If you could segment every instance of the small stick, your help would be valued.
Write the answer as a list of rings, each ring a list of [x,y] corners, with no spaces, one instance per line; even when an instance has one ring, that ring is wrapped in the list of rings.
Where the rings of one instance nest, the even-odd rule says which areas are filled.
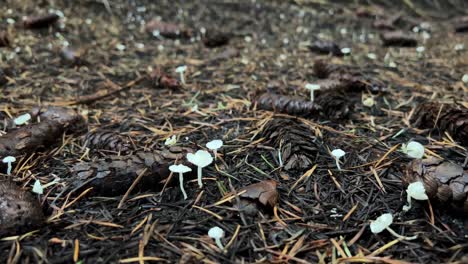
[[[122,207],[125,201],[130,193],[141,179],[147,170],[147,168],[145,168],[137,177],[132,184],[128,189],[127,191],[122,198],[117,207],[119,210]]]
[[[87,95],[79,97],[77,100],[72,101],[68,101],[61,103],[57,103],[57,105],[69,105],[88,104],[92,103],[98,100],[106,98],[118,93],[122,92],[132,87],[140,82],[146,78],[147,77],[143,75],[129,82],[125,85],[121,87],[118,85],[112,82],[111,80],[107,79],[106,80],[107,85],[113,88],[112,90],[103,92],[100,91],[96,93],[91,95]]]

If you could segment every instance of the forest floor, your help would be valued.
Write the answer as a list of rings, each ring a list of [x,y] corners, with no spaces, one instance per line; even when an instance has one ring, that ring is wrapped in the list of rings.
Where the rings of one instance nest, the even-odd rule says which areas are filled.
[[[10,154],[16,157],[11,175],[7,175],[5,166],[0,169],[4,180],[14,183],[40,203],[42,209],[26,229],[20,225],[0,236],[0,263],[141,263],[154,261],[168,263],[468,263],[468,222],[467,217],[468,169],[468,45],[466,3],[446,0],[444,6],[418,4],[432,1],[386,1],[364,4],[329,1],[149,1],[140,0],[96,1],[20,1],[8,0],[0,8],[0,121],[0,158]],[[408,164],[417,162],[400,149],[410,141],[417,141],[425,147],[425,158],[438,158],[462,168],[457,186],[439,184],[432,194],[425,182],[430,201],[413,201],[410,211],[402,210],[407,203],[406,188],[416,174]],[[206,148],[206,143],[217,138],[223,141],[214,161],[203,169],[203,188],[198,187],[196,168],[186,161],[186,154]],[[392,229],[401,236],[418,238],[411,240],[396,237],[386,230],[374,235],[369,224],[385,212],[393,215]],[[180,190],[178,174],[170,173],[168,166],[181,162],[194,171],[185,175],[186,200]],[[221,250],[207,232],[216,225],[224,230]],[[385,45],[380,35],[401,29],[403,39]],[[30,112],[33,119],[23,128],[14,126],[11,119]],[[52,12],[60,15],[47,21],[22,20]],[[306,83],[321,84],[311,103]],[[17,134],[22,129],[27,129],[29,141],[20,146]],[[32,194],[32,188],[38,180],[44,188],[43,194]],[[330,153],[341,148],[345,153],[338,163]],[[175,69],[186,65],[183,82]],[[168,142],[174,134],[177,142]]]

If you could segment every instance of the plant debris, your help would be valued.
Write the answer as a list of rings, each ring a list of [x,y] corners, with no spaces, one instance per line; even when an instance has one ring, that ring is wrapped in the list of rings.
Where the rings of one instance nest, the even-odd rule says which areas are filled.
[[[184,26],[171,23],[165,22],[155,19],[148,22],[145,27],[146,31],[156,36],[161,36],[167,38],[173,39],[178,38],[187,38],[191,37],[192,33],[191,30],[188,29]]]
[[[24,28],[29,29],[38,29],[47,27],[51,26],[57,22],[60,18],[60,16],[54,13],[38,16],[34,16],[28,17],[23,21],[23,24]]]
[[[418,42],[415,36],[410,33],[406,33],[402,31],[388,31],[390,32],[385,32],[381,35],[381,39],[383,43],[384,46],[394,46],[409,47],[413,47],[417,46]]]

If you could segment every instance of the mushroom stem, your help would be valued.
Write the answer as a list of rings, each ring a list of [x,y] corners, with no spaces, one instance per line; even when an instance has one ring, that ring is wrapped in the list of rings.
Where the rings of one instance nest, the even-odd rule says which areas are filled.
[[[314,100],[314,90],[312,89],[310,89],[310,101],[313,102]]]
[[[13,163],[9,162],[8,161],[7,175],[10,175],[11,174],[12,166],[11,164]]]
[[[417,238],[417,235],[410,237],[408,237],[400,235],[394,231],[394,230],[389,227],[386,227],[386,230],[389,232],[394,236],[400,239],[407,240],[413,240]]]
[[[224,247],[222,243],[220,238],[215,238],[215,241],[218,247],[222,250],[224,250]]]
[[[216,161],[217,155],[217,150],[215,150],[217,149],[213,150],[214,154],[214,158]]]
[[[179,173],[179,176],[180,188],[183,194],[184,198],[185,201],[187,199],[187,195],[184,188],[183,183],[183,173]]]
[[[336,164],[337,167],[340,172],[341,170],[341,168],[339,163],[339,159],[337,158],[335,158]]]
[[[181,83],[185,85],[186,84],[185,81],[184,77],[184,73],[182,71],[180,72],[179,73],[181,81]]]
[[[198,183],[200,188],[204,187],[203,186],[202,179],[202,168],[201,166],[197,166],[197,167]]]
[[[412,205],[410,204],[412,204],[411,199],[411,197],[408,193],[407,195],[407,199],[408,205],[404,205],[402,209],[404,210],[402,211],[409,211],[407,210],[411,209]]]

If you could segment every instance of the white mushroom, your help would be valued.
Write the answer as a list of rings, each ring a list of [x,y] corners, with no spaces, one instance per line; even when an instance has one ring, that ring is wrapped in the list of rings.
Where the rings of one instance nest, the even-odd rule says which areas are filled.
[[[221,241],[221,238],[224,237],[224,232],[220,227],[216,226],[210,229],[208,233],[209,237],[214,239],[218,247],[222,250],[224,249],[224,247]]]
[[[30,120],[31,120],[31,115],[28,113],[21,115],[15,118],[14,121],[15,125],[22,125],[26,123]]]
[[[167,146],[171,146],[176,144],[177,142],[177,140],[176,135],[172,135],[172,136],[166,139],[164,144]]]
[[[412,183],[408,185],[406,192],[407,192],[407,197],[408,205],[403,206],[403,211],[407,211],[412,208],[411,207],[411,198],[415,199],[416,200],[427,200],[429,199],[426,193],[426,191],[423,183],[419,181]]]
[[[221,140],[213,140],[209,142],[206,145],[207,148],[213,151],[214,155],[215,160],[217,155],[217,150],[223,146],[223,141]]]
[[[314,100],[314,92],[315,90],[319,90],[320,89],[320,85],[316,84],[307,83],[305,86],[306,89],[309,90],[310,90],[310,99],[312,103]]]
[[[409,157],[419,159],[423,157],[425,149],[423,145],[418,142],[414,141],[412,141],[407,144],[402,144],[401,151],[409,156]]]
[[[179,173],[179,179],[180,187],[184,197],[184,199],[187,199],[187,195],[183,186],[183,173],[189,172],[193,170],[189,167],[182,164],[178,164],[180,165],[171,165],[169,168],[169,170],[175,173]]]
[[[12,166],[11,164],[16,161],[16,158],[12,156],[8,156],[4,158],[3,158],[2,162],[4,163],[8,163],[7,174],[8,175],[10,175],[11,174]]]
[[[187,68],[187,66],[183,65],[184,66],[180,66],[176,68],[175,72],[179,73],[180,79],[181,79],[181,83],[185,85],[185,83],[184,74]]]
[[[202,179],[202,168],[207,166],[213,162],[213,158],[210,153],[204,150],[198,150],[195,154],[191,153],[187,153],[187,160],[191,163],[197,166],[197,170],[198,182],[200,188],[204,187],[203,186]]]
[[[39,180],[36,180],[33,186],[32,192],[36,193],[37,194],[43,194],[43,191],[44,189],[42,185]]]
[[[339,170],[341,170],[340,164],[339,163],[339,159],[345,155],[346,153],[341,149],[334,149],[331,153],[334,158],[335,158],[336,164]]]
[[[393,215],[390,213],[385,213],[380,216],[375,220],[371,222],[370,227],[372,233],[377,234],[381,232],[386,229],[390,233],[398,238],[406,240],[412,240],[417,238],[417,236],[409,237],[402,236],[398,234],[392,229],[391,230],[390,226],[393,222]]]

